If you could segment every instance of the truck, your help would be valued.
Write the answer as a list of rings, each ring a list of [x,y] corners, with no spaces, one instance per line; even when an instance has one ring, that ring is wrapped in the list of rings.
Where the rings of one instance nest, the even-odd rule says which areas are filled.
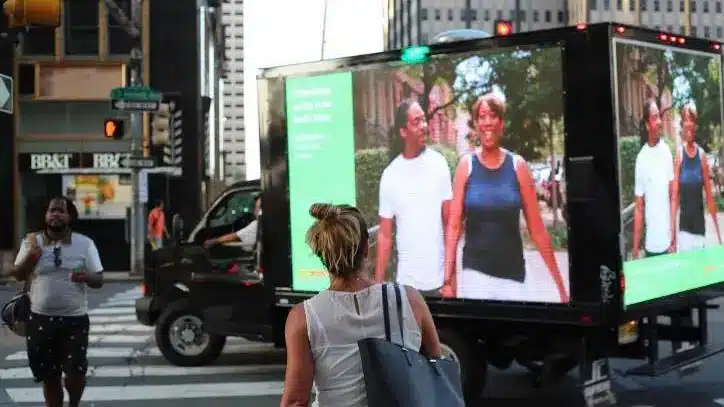
[[[459,362],[465,396],[471,406],[480,397],[490,365],[503,370],[517,363],[531,371],[531,385],[542,386],[577,369],[582,398],[588,406],[615,404],[609,359],[622,358],[641,361],[625,375],[656,377],[672,371],[694,374],[704,359],[724,351],[724,345],[709,342],[708,316],[724,289],[724,250],[716,227],[721,209],[703,185],[699,210],[686,210],[695,220],[678,216],[676,209],[692,203],[682,200],[682,171],[699,171],[709,165],[695,151],[717,150],[722,144],[721,43],[616,23],[601,23],[411,47],[380,53],[265,69],[258,78],[262,179],[231,186],[212,205],[186,241],[158,252],[144,279],[145,295],[135,303],[140,322],[156,326],[156,342],[169,362],[179,365],[211,364],[220,354],[226,337],[239,336],[284,347],[284,326],[289,309],[327,288],[329,278],[304,243],[304,234],[312,221],[307,212],[313,202],[351,203],[361,209],[369,225],[372,271],[392,280],[411,275],[396,248],[414,249],[427,223],[443,245],[417,254],[429,260],[422,267],[450,287],[445,293],[420,285],[437,326],[444,356]],[[201,247],[204,238],[234,231],[250,220],[236,221],[250,210],[249,201],[258,191],[263,193],[260,246],[253,255],[231,247],[208,251]],[[550,208],[538,200],[529,167],[562,156],[561,206]],[[440,218],[415,218],[415,226],[400,224],[411,204],[425,197],[441,207]],[[417,151],[445,164],[419,174],[404,166],[404,151]],[[483,237],[477,229],[501,231],[492,239]],[[683,166],[684,159],[698,159],[701,166]],[[693,234],[687,225],[692,222],[704,228]],[[660,351],[664,343],[672,343],[671,354]],[[660,159],[639,165],[653,153]],[[411,150],[422,134],[426,143]],[[375,262],[377,256],[388,256],[390,262]],[[495,202],[506,202],[506,213]]]

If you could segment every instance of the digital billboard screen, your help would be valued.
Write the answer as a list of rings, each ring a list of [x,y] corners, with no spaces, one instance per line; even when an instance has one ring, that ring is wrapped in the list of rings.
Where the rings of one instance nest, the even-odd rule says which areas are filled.
[[[368,272],[378,280],[393,281],[412,286],[431,297],[548,303],[567,303],[570,299],[565,190],[562,49],[558,46],[500,49],[490,52],[441,55],[419,65],[405,65],[398,62],[364,67],[358,69],[287,77],[285,83],[291,236],[292,287],[297,291],[316,292],[327,288],[330,282],[322,265],[305,243],[305,233],[314,221],[309,214],[310,205],[319,202],[355,205],[362,211],[370,228],[371,244]]]
[[[724,216],[722,157],[722,110],[721,55],[692,51],[681,48],[617,38],[614,42],[617,128],[619,158],[623,255],[623,268],[625,279],[624,304],[628,306],[715,284],[724,281],[724,249],[719,226]]]

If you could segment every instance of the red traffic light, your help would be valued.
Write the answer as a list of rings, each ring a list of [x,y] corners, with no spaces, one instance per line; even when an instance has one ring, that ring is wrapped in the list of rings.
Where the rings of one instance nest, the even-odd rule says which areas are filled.
[[[104,138],[110,138],[118,140],[122,139],[124,135],[124,123],[122,119],[104,119]]]
[[[507,20],[495,20],[494,25],[495,36],[505,36],[513,33],[513,26],[511,21]]]

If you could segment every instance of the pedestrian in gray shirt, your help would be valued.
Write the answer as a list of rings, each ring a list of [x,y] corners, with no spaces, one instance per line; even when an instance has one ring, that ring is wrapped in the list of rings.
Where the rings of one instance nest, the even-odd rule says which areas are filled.
[[[72,231],[72,227],[78,216],[77,209],[71,200],[65,197],[57,197],[50,201],[45,214],[45,228],[42,232],[30,234],[23,242],[17,255],[13,275],[20,281],[30,280],[31,317],[28,322],[26,342],[29,365],[36,382],[42,382],[47,407],[63,407],[64,396],[63,384],[69,395],[69,407],[78,407],[85,387],[85,378],[88,365],[87,354],[89,335],[89,323],[86,287],[99,288],[103,285],[103,269],[95,243],[88,237]],[[61,380],[64,373],[65,381]]]

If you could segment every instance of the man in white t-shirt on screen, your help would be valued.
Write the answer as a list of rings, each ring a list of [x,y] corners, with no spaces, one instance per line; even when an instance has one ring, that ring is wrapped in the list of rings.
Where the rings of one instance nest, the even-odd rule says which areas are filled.
[[[635,166],[635,182],[634,187],[635,201],[633,243],[632,255],[634,259],[640,257],[641,234],[645,225],[645,236],[644,249],[646,257],[650,257],[673,252],[676,246],[675,227],[675,218],[671,212],[672,205],[674,173],[672,154],[668,146],[660,137],[662,125],[659,109],[655,101],[651,100],[645,103],[642,123],[647,133],[647,139],[637,156]]]
[[[427,126],[424,112],[416,101],[404,100],[396,110],[393,144],[397,146],[393,151],[394,158],[382,174],[379,190],[379,229],[377,235],[377,258],[374,277],[378,281],[383,281],[392,249],[393,228],[396,233],[397,267],[395,280],[399,283],[414,287],[426,295],[438,295],[444,280],[444,234],[449,204],[452,198],[451,173],[447,162],[443,155],[425,145]]]

